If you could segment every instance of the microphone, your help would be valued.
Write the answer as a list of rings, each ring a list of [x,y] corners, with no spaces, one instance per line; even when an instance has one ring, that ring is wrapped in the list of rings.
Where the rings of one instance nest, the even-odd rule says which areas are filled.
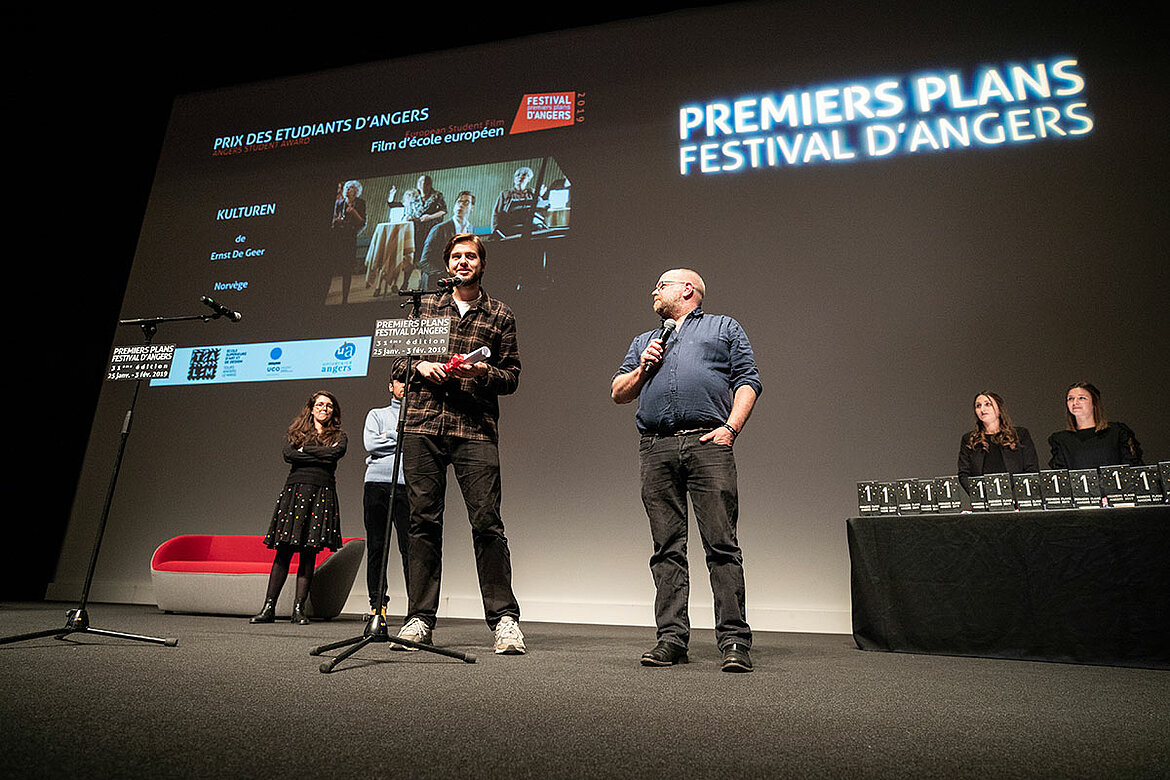
[[[456,287],[464,285],[464,280],[456,276],[450,277],[438,280],[436,284],[439,289],[444,290],[450,290]]]
[[[676,327],[676,322],[672,319],[665,319],[662,324],[662,332],[658,339],[663,343],[663,352],[662,357],[665,358],[665,349],[667,340]],[[651,364],[646,368],[646,372],[652,374],[656,372],[662,361],[660,359],[658,363]]]
[[[242,318],[242,314],[232,310],[207,296],[201,296],[201,302],[216,312],[216,315],[225,317],[234,322],[239,322]]]

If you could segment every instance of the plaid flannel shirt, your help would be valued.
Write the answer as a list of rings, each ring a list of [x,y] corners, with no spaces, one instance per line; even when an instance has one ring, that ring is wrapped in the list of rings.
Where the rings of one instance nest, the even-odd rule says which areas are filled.
[[[485,376],[473,379],[450,378],[441,385],[434,385],[413,371],[409,384],[409,395],[404,430],[411,433],[454,436],[460,438],[498,441],[499,396],[513,393],[517,390],[521,368],[516,335],[515,317],[509,307],[481,290],[481,294],[462,318],[451,294],[429,295],[422,299],[418,314],[420,318],[446,317],[453,320],[449,352],[441,355],[422,355],[420,359],[435,362],[446,362],[455,354],[467,354],[484,345],[489,347],[492,355],[485,361],[489,368]],[[400,379],[405,369],[405,358],[396,362],[394,373]]]

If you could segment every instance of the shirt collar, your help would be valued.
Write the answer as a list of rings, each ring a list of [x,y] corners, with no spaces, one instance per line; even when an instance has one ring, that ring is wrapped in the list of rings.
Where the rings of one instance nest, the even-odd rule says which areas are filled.
[[[469,303],[469,310],[477,308],[484,308],[486,311],[489,299],[488,294],[481,284],[479,297]],[[442,295],[438,304],[440,308],[448,307],[458,308],[456,301],[451,291],[445,291]]]
[[[696,320],[704,316],[704,312],[702,311],[701,306],[695,308],[684,317],[683,321],[684,323],[692,318]]]

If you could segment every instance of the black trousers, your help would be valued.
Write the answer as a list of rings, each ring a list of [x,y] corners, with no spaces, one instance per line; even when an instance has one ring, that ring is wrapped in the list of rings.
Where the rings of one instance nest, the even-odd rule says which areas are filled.
[[[661,437],[645,434],[640,441],[641,486],[643,503],[648,516],[653,543],[650,566],[656,589],[655,609],[658,639],[686,647],[691,636],[688,611],[689,581],[687,553],[688,523],[687,498],[689,494],[704,548],[714,601],[716,643],[722,649],[733,641],[750,647],[753,637],[745,615],[745,582],[741,552],[737,538],[738,505],[737,474],[732,446],[699,441],[700,433],[686,435]]]
[[[409,518],[410,513],[407,486],[383,482],[365,482],[363,496],[364,518],[367,541],[366,551],[367,563],[367,587],[371,609],[376,609],[388,603],[387,590],[389,572],[382,569],[388,540],[387,517],[391,520],[401,559],[404,582],[408,582]],[[391,506],[391,492],[393,488],[393,512]]]
[[[411,510],[408,589],[410,618],[419,618],[433,628],[440,598],[443,523],[448,467],[452,468],[462,493],[471,526],[476,565],[486,621],[492,630],[504,615],[519,619],[520,609],[512,589],[512,574],[509,549],[500,515],[501,489],[498,448],[495,442],[444,436],[405,433],[403,440],[403,466],[408,485]]]

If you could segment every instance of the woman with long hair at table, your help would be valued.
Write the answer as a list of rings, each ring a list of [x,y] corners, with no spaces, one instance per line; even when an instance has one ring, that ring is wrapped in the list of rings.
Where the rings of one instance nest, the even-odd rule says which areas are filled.
[[[346,452],[347,438],[341,427],[341,409],[337,398],[327,391],[318,391],[311,396],[288,428],[283,453],[284,459],[291,467],[283,489],[278,498],[264,543],[276,552],[269,578],[265,600],[261,611],[251,619],[251,623],[270,623],[275,621],[275,605],[289,573],[292,555],[300,552],[291,622],[302,625],[309,624],[306,607],[318,552],[323,546],[335,550],[341,546],[340,516],[335,479],[336,465]]]
[[[1142,451],[1133,430],[1124,423],[1108,420],[1099,390],[1089,382],[1076,382],[1066,390],[1066,429],[1050,435],[1051,458],[1048,464],[1055,469],[1091,469],[1109,465],[1142,465]]]
[[[1028,429],[1014,425],[1005,407],[1002,397],[993,392],[981,392],[976,395],[973,402],[974,428],[962,437],[958,458],[958,476],[964,488],[968,487],[970,477],[999,473],[1034,473],[1039,471],[1038,455]]]
[[[416,262],[421,260],[427,236],[432,229],[443,221],[448,209],[443,193],[434,188],[432,176],[420,173],[417,182],[415,203],[408,207],[406,216],[414,223],[414,257]]]

